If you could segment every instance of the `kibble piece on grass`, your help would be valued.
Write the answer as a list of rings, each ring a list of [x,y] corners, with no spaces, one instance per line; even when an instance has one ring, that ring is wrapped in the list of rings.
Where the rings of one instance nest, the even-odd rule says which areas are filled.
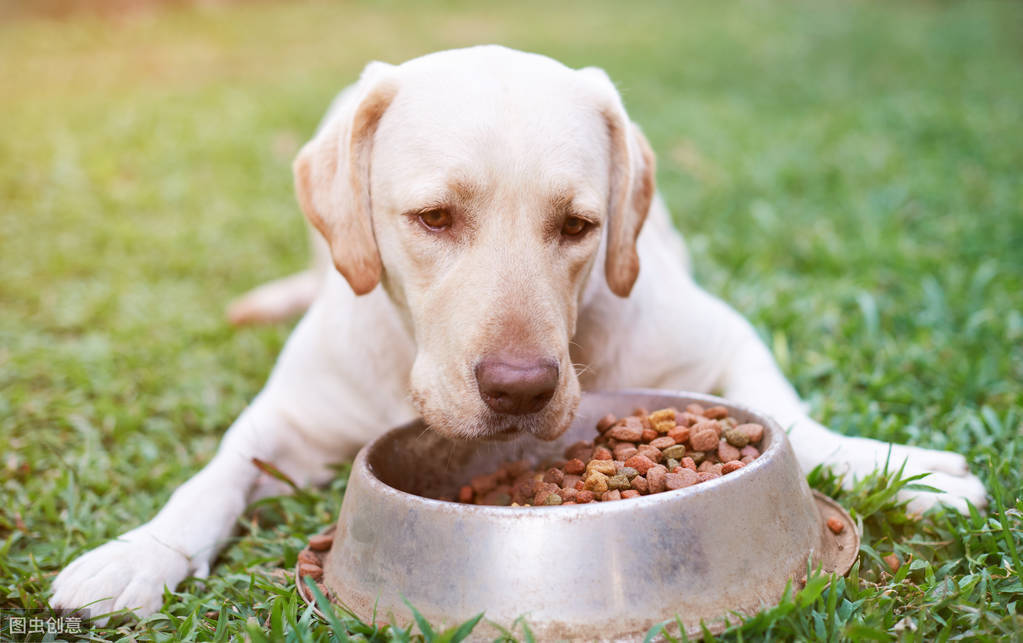
[[[690,438],[690,444],[695,451],[701,451],[705,452],[715,449],[718,443],[718,437],[716,432],[709,428],[699,428],[703,426],[698,424]]]
[[[740,449],[746,446],[749,442],[749,437],[745,431],[740,430],[737,428],[732,428],[723,432],[728,443],[733,446]]]
[[[747,423],[745,424],[741,424],[735,427],[738,430],[742,430],[747,435],[749,442],[754,443],[760,442],[763,436],[764,428],[763,426],[757,423]]]
[[[826,523],[829,530],[835,534],[840,534],[844,529],[844,524],[841,520],[836,517],[830,517]]]
[[[324,551],[331,548],[333,541],[332,535],[320,534],[322,535],[315,535],[309,539],[309,548],[315,551]]]
[[[665,458],[680,460],[685,454],[685,447],[681,444],[676,444],[663,450],[663,454]]]
[[[321,579],[323,575],[323,569],[318,565],[304,563],[299,565],[299,572],[300,576],[307,577],[305,576],[311,577],[315,582]]]
[[[893,574],[898,571],[901,564],[897,555],[894,552],[882,558],[885,562],[889,569]]]
[[[322,562],[319,556],[311,551],[303,549],[305,550],[300,551],[298,555],[298,563],[302,564],[302,563],[320,566]]]

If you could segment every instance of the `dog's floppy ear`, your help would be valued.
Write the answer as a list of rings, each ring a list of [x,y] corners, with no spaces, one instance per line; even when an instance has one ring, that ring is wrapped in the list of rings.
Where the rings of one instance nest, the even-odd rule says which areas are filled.
[[[363,73],[358,84],[342,97],[317,135],[302,148],[293,164],[295,187],[299,203],[306,217],[328,242],[334,264],[358,296],[370,292],[380,281],[382,265],[372,226],[372,207],[370,195],[370,161],[374,136],[378,123],[397,92],[397,83],[391,73],[394,67],[381,63],[370,63]]]
[[[612,292],[621,297],[628,296],[638,276],[640,268],[636,242],[651,205],[655,189],[655,160],[651,147],[638,127],[629,120],[619,95],[606,73],[598,68],[591,67],[580,70],[596,90],[599,109],[606,122],[610,143],[609,215],[605,269],[607,282]]]

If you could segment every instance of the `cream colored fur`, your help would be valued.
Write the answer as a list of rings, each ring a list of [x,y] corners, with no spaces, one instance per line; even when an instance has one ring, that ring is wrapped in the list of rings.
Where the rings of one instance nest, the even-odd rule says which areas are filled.
[[[946,493],[908,492],[911,510],[920,512],[940,500],[962,510],[966,499],[983,506],[986,492],[960,455],[836,435],[811,418],[748,321],[691,280],[685,248],[661,200],[642,192],[654,172],[640,131],[628,121],[612,84],[600,70],[571,70],[547,58],[494,46],[433,54],[395,67],[375,63],[332,107],[321,130],[296,160],[297,189],[306,214],[329,242],[317,241],[318,268],[253,292],[232,307],[236,322],[283,317],[310,306],[286,345],[262,392],[231,426],[211,463],[177,490],[155,518],[73,561],[54,581],[53,606],[91,606],[94,614],[128,607],[143,615],[160,608],[163,586],[173,587],[188,575],[204,576],[248,503],[261,495],[286,491],[252,465],[252,457],[269,461],[301,485],[325,484],[333,474],[330,467],[388,428],[424,414],[440,432],[482,438],[516,428],[550,439],[568,426],[581,390],[640,387],[713,392],[771,413],[786,427],[803,469],[825,463],[855,477],[867,474],[888,457],[908,473],[932,473],[926,482]],[[559,389],[547,407],[535,416],[496,416],[480,401],[472,366],[487,353],[517,348],[551,355],[560,365]],[[439,204],[452,209],[456,223],[446,234],[426,230],[413,213]],[[568,211],[592,218],[596,226],[582,239],[566,242],[558,230]]]

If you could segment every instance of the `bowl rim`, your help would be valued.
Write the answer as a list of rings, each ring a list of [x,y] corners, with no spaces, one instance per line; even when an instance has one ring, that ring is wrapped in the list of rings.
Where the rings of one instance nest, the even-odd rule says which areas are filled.
[[[683,488],[632,498],[627,502],[594,502],[574,505],[530,506],[475,505],[430,498],[396,488],[383,481],[369,464],[370,454],[382,443],[397,433],[423,423],[423,419],[419,418],[390,429],[365,445],[358,453],[352,467],[352,474],[358,467],[364,471],[363,481],[372,491],[394,497],[397,501],[414,503],[426,510],[451,512],[463,515],[482,515],[520,519],[523,517],[540,513],[568,518],[573,516],[636,510],[713,492],[723,485],[745,484],[744,480],[755,474],[779,454],[785,432],[773,417],[745,405],[717,396],[671,389],[629,388],[625,389],[584,391],[582,395],[628,395],[683,398],[700,403],[712,403],[756,417],[770,435],[770,444],[752,463],[734,473]]]

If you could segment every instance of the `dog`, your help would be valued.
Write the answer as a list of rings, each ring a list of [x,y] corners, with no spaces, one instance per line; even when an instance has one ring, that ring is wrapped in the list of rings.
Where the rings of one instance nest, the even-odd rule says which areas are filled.
[[[526,432],[544,441],[556,438],[569,426],[583,390],[636,387],[715,392],[770,414],[787,429],[802,469],[833,466],[850,479],[868,474],[888,460],[908,474],[931,473],[926,482],[943,492],[901,491],[915,514],[940,501],[960,510],[985,503],[985,489],[958,454],[836,435],[812,419],[751,325],[741,315],[694,283],[685,246],[655,188],[655,156],[606,73],[596,67],[573,70],[549,58],[491,45],[429,54],[396,66],[374,62],[334,102],[314,138],[301,149],[293,165],[298,204],[317,233],[318,268],[258,289],[231,308],[235,322],[286,317],[309,307],[285,345],[265,387],[230,427],[212,461],[177,490],[154,519],[75,559],[54,581],[51,605],[100,613],[129,609],[141,617],[160,609],[164,586],[172,588],[188,576],[204,577],[249,502],[288,489],[253,465],[254,457],[271,463],[299,485],[324,485],[334,474],[331,465],[346,459],[383,430],[421,416],[440,434],[471,440],[498,440]]]

